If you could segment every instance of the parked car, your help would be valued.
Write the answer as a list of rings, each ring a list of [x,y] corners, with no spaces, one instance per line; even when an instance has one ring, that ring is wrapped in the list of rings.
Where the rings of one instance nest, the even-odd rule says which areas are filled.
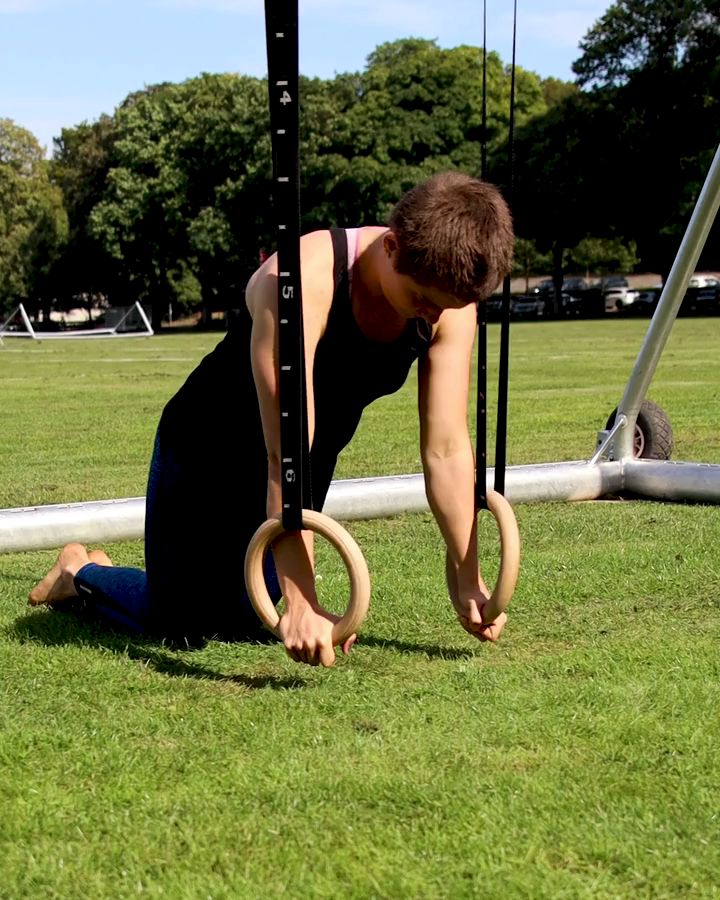
[[[492,295],[486,302],[485,307],[486,317],[487,321],[500,321],[502,314],[502,297],[499,295]]]
[[[645,315],[652,316],[657,306],[661,291],[661,289],[650,289],[643,291],[639,291],[637,296],[627,311],[639,315]]]
[[[716,314],[720,308],[720,286],[716,286],[711,284],[711,285],[700,287],[692,286],[688,287],[680,308],[680,314],[707,315]]]
[[[629,283],[626,277],[621,275],[610,275],[600,279],[599,286],[603,293],[608,290],[620,287],[629,287]]]
[[[511,301],[511,314],[513,318],[520,319],[537,318],[543,314],[545,305],[545,301],[536,295],[531,296],[523,296],[515,298]]]
[[[578,291],[584,291],[588,289],[589,285],[585,278],[579,277],[570,277],[564,279],[562,286],[562,292],[572,293]]]
[[[695,273],[690,279],[688,285],[689,288],[716,288],[720,287],[720,279],[712,275],[703,275]]]
[[[585,291],[591,286],[585,278],[573,276],[565,278],[562,283],[562,292],[572,293]],[[554,292],[554,283],[553,279],[543,279],[531,292],[540,295]]]
[[[697,294],[696,301],[696,310],[701,315],[717,314],[720,310],[720,285],[716,286],[708,286],[700,289]]]
[[[554,283],[552,279],[545,279],[538,284],[533,290],[533,294],[539,294],[541,295],[550,293],[554,291]]]
[[[619,286],[606,289],[603,293],[604,308],[606,313],[611,313],[622,310],[634,304],[639,296],[640,292],[625,286]]]
[[[560,315],[568,317],[580,317],[584,315],[584,300],[581,296],[573,295],[563,291],[561,295],[559,310]]]

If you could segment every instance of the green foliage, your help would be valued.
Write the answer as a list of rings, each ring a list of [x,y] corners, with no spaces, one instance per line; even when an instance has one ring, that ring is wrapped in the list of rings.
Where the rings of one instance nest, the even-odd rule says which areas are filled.
[[[32,293],[45,289],[47,275],[62,246],[67,234],[67,221],[59,190],[49,182],[47,164],[41,147],[32,134],[8,119],[0,119],[0,313],[28,298]]]
[[[720,16],[715,0],[619,0],[608,9],[582,42],[583,56],[573,65],[584,91],[567,92],[543,117],[518,131],[516,220],[521,233],[535,236],[541,247],[552,250],[558,279],[562,274],[562,255],[587,235],[636,244],[636,255],[649,271],[668,271],[720,137],[720,117],[716,114],[720,100]],[[711,235],[700,267],[717,267],[720,237]]]
[[[720,143],[720,118],[717,114],[720,97],[720,11],[715,0],[620,0],[610,7],[582,43],[583,55],[573,66],[581,84],[592,87],[591,107],[598,115],[596,133],[586,128],[582,139],[589,145],[595,137],[595,173],[598,202],[595,212],[600,222],[614,223],[614,232],[637,241],[639,255],[651,270],[667,272],[708,169],[708,153]],[[717,234],[707,245],[706,259],[716,258],[720,244]],[[624,224],[619,225],[618,204],[622,204]],[[613,233],[608,227],[599,233]]]
[[[588,274],[603,275],[616,272],[621,273],[631,273],[639,261],[636,254],[636,245],[632,242],[628,244],[616,239],[605,239],[586,237],[579,242],[569,253],[569,260],[578,270],[583,270]]]
[[[467,46],[441,50],[433,40],[407,39],[379,46],[369,58],[366,70],[359,76],[339,75],[330,88],[337,102],[329,143],[316,158],[311,152],[303,167],[312,174],[304,194],[309,221],[316,223],[332,221],[347,225],[368,224],[386,221],[391,208],[401,194],[420,179],[442,169],[457,168],[475,174],[479,173],[482,141],[482,50]],[[487,131],[485,138],[490,156],[500,154],[507,132],[510,78],[497,54],[490,53],[487,62]],[[539,79],[532,73],[518,71],[517,116],[522,123],[542,114],[546,108]],[[324,192],[315,191],[317,166],[322,170]]]
[[[524,235],[534,236],[540,251],[550,255],[553,278],[558,289],[550,303],[557,304],[568,255],[566,251],[589,233],[596,235],[606,222],[596,214],[594,185],[596,174],[592,157],[597,151],[596,144],[586,141],[587,130],[596,127],[587,99],[579,93],[571,93],[549,110],[546,115],[518,129],[516,145],[516,174],[513,210],[517,231]]]
[[[261,80],[230,75],[204,75],[177,85],[158,85],[130,96],[111,119],[64,133],[56,151],[56,177],[64,191],[75,221],[89,224],[72,232],[77,243],[103,264],[107,281],[127,294],[153,304],[157,316],[178,299],[179,273],[192,273],[206,308],[235,306],[261,249],[274,245],[268,210],[271,198],[266,86]],[[425,175],[449,166],[477,172],[482,134],[482,55],[476,48],[440,49],[434,41],[410,40],[383,45],[372,54],[362,75],[343,74],[330,81],[301,79],[303,229],[383,221],[400,194]],[[488,56],[488,147],[491,154],[500,152],[507,127],[509,76],[496,53]],[[546,107],[541,83],[535,74],[518,72],[518,118],[522,123],[542,114]]]
[[[579,89],[576,84],[551,77],[541,80],[541,86],[544,100],[549,109],[561,103],[567,98],[578,93]]]
[[[115,260],[134,292],[150,301],[158,315],[176,298],[168,273],[188,267],[199,284],[207,307],[237,305],[242,288],[257,260],[268,197],[268,137],[266,89],[259,80],[230,75],[204,75],[177,85],[160,85],[131,96],[115,114],[113,146],[105,193],[90,214],[90,233]]]
[[[138,298],[153,305],[155,326],[170,304],[202,304],[205,311],[236,307],[261,251],[273,250],[271,166],[266,82],[245,76],[205,74],[179,84],[159,84],[130,95],[111,116],[62,130],[50,168],[50,183],[60,189],[69,220],[68,244],[57,254],[64,228],[55,187],[39,189],[46,174],[34,176],[36,202],[12,200],[13,222],[8,219],[9,188],[4,186],[0,300],[32,296],[38,305],[69,305],[78,294],[105,294],[124,303]],[[576,85],[516,68],[513,212],[517,230],[545,254],[558,284],[575,247],[592,268],[629,267],[630,257],[589,250],[580,244],[587,238],[630,248],[648,270],[667,271],[720,136],[720,21],[716,0],[616,0],[588,33],[575,66]],[[511,73],[496,52],[487,53],[486,129],[483,125],[483,50],[470,46],[441,49],[436,41],[410,38],[377,46],[362,72],[340,74],[330,80],[301,78],[302,230],[383,222],[400,195],[420,179],[441,169],[455,168],[478,175],[484,142],[488,151],[486,175],[509,194],[511,169],[508,144]],[[699,267],[720,267],[720,231],[713,231]],[[20,144],[6,134],[7,153]],[[520,268],[527,274],[535,264],[525,258]],[[40,157],[37,172],[47,167]]]
[[[541,253],[536,246],[535,242],[521,237],[516,237],[513,262],[513,274],[524,277],[526,281],[525,292],[528,293],[528,285],[530,276],[547,272],[551,266],[550,255]]]
[[[610,86],[625,84],[637,74],[652,71],[655,77],[666,75],[683,63],[684,57],[708,35],[718,31],[718,9],[714,0],[616,0],[590,30],[580,45],[583,56],[572,66],[581,84],[593,83]]]
[[[84,122],[73,128],[64,128],[54,143],[54,153],[50,165],[50,179],[60,188],[69,222],[68,242],[52,273],[52,293],[55,307],[68,308],[75,305],[78,294],[113,294],[117,285],[116,272],[112,259],[93,237],[88,228],[90,214],[106,188],[111,153],[115,135],[113,118],[104,114],[94,123]]]
[[[180,312],[189,312],[198,307],[202,302],[202,286],[187,264],[181,262],[178,269],[168,271],[168,280],[173,296],[173,306],[179,307]]]

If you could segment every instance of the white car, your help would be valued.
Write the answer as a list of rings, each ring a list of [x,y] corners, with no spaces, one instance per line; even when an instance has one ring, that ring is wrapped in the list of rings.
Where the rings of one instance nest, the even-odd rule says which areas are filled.
[[[690,279],[688,285],[689,288],[715,288],[720,287],[720,279],[712,275],[708,275],[694,274]]]
[[[613,313],[633,304],[641,292],[622,286],[605,289],[603,296],[606,313]]]

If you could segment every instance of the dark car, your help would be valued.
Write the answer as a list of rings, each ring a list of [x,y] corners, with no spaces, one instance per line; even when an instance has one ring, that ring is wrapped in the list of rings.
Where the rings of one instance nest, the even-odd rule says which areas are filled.
[[[604,292],[608,290],[619,288],[625,288],[629,287],[629,283],[626,277],[619,275],[610,275],[601,279],[600,284],[600,289]]]
[[[485,303],[485,310],[486,320],[492,322],[500,321],[502,317],[502,297],[499,295],[492,295]]]
[[[514,319],[531,319],[539,317],[544,312],[545,301],[537,295],[530,295],[528,296],[522,296],[514,298],[511,302],[511,314]]]
[[[567,278],[563,279],[562,290],[562,294],[577,294],[587,290],[590,286],[584,278],[577,277],[573,276],[572,278]],[[537,287],[533,289],[533,294],[538,294],[547,297],[548,295],[552,296],[555,292],[555,283],[551,278],[547,278],[539,283]]]
[[[587,289],[588,285],[585,279],[581,277],[568,277],[563,280],[562,285],[562,292],[571,292],[583,291]],[[545,295],[554,293],[555,288],[553,279],[545,279],[539,283],[533,291],[536,294]]]
[[[706,315],[717,314],[720,310],[720,288],[711,286],[699,289],[695,299],[695,310],[700,315]]]
[[[545,295],[554,292],[554,283],[552,279],[546,279],[542,281],[533,289],[532,293],[538,295],[536,294]]]
[[[562,285],[562,291],[568,293],[573,293],[579,291],[586,291],[589,285],[583,277],[571,277],[569,278],[565,278]]]
[[[713,315],[719,311],[720,293],[720,288],[710,285],[709,286],[697,287],[692,286],[688,287],[681,304],[680,309],[680,315]]]
[[[584,313],[584,302],[581,296],[571,294],[563,291],[561,295],[559,310],[560,315],[567,317],[581,317]]]

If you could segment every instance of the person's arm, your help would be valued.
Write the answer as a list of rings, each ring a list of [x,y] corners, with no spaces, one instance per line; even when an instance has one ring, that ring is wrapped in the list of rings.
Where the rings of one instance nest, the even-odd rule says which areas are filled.
[[[441,317],[428,352],[418,363],[421,452],[428,500],[446,544],[446,574],[450,596],[462,626],[472,634],[484,640],[497,640],[505,622],[504,614],[492,623],[485,622],[482,613],[488,592],[478,570],[476,522],[474,493],[475,477],[475,462],[467,424],[470,366],[476,326],[476,314],[474,305],[446,310]]]
[[[318,605],[315,588],[312,532],[283,533],[273,544],[273,554],[280,585],[285,602],[285,612],[280,621],[279,630],[288,654],[297,661],[328,666],[333,664],[335,656],[332,640],[332,629],[335,619],[322,612]],[[251,359],[268,459],[267,517],[280,517],[282,508],[278,345],[277,285],[275,257],[267,261],[248,285],[247,301],[253,320],[251,344]],[[314,434],[313,367],[315,351],[324,320],[321,313],[316,316],[305,300],[304,320],[308,424],[310,445]],[[312,276],[307,280],[303,274],[303,295],[312,291]],[[347,653],[355,638],[351,638],[342,648]]]

